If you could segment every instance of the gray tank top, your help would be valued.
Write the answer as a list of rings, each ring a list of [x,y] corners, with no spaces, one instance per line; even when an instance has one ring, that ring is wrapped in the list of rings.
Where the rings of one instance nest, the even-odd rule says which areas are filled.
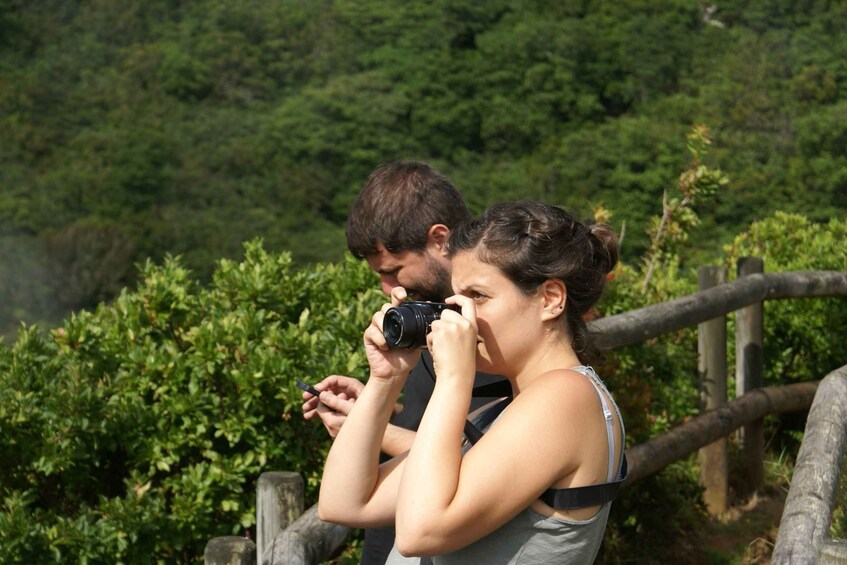
[[[432,557],[432,565],[455,565],[482,564],[501,565],[570,564],[593,563],[602,541],[609,514],[611,503],[607,503],[589,520],[566,520],[539,514],[530,509],[523,511],[492,533],[465,547],[448,554]],[[615,448],[615,440],[606,395],[611,398],[605,386],[590,366],[581,366],[572,368],[590,379],[600,397],[606,422],[610,453],[610,465],[608,481],[613,481],[620,472],[621,461],[615,465],[611,461]],[[420,562],[420,557],[403,557],[394,546],[385,565],[414,565]],[[623,424],[618,407],[612,399],[612,405],[621,423],[623,434]]]

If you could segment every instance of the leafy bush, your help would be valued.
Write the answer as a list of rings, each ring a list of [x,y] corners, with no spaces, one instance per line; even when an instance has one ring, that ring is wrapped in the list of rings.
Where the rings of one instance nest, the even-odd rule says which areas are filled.
[[[847,330],[847,305],[843,297],[768,301],[765,305],[765,344],[766,382],[770,384],[819,379],[843,364],[847,358],[847,344],[837,336],[843,336]],[[824,224],[812,222],[800,215],[780,212],[771,217],[752,224],[748,230],[738,235],[726,249],[728,264],[735,264],[739,256],[757,256],[763,258],[766,272],[800,271],[836,271],[847,272],[847,220],[833,219]]]
[[[600,374],[606,375],[626,418],[628,445],[636,445],[659,434],[698,412],[696,327],[609,352]],[[623,554],[651,554],[657,559],[675,560],[696,546],[697,523],[705,513],[696,503],[700,489],[695,457],[675,463],[660,473],[622,491],[613,511],[600,562],[624,563]],[[841,338],[847,330],[847,304],[843,297],[774,300],[765,302],[765,385],[820,379],[847,361],[847,347]],[[839,219],[818,225],[797,214],[777,213],[771,217],[755,222],[726,247],[723,262],[733,274],[739,257],[762,256],[766,272],[847,270],[847,222]],[[615,314],[697,292],[696,272],[680,270],[678,258],[673,254],[666,256],[647,288],[643,288],[644,267],[620,266],[601,307],[606,314]],[[802,414],[769,419],[769,437],[775,438],[769,449],[796,454],[806,415]],[[728,315],[728,350],[731,375],[734,350],[734,316]],[[672,536],[675,544],[665,543]]]
[[[162,265],[144,264],[137,291],[124,291],[114,303],[76,314],[48,334],[33,327],[23,329],[12,347],[0,346],[0,553],[10,561],[57,562],[72,559],[88,563],[189,562],[198,560],[206,540],[217,535],[249,533],[254,526],[256,480],[263,470],[298,470],[306,479],[311,504],[329,440],[320,426],[302,421],[295,378],[312,382],[331,372],[364,375],[365,361],[360,349],[361,331],[381,298],[367,266],[352,259],[295,271],[289,254],[267,254],[259,241],[247,243],[243,261],[220,260],[209,286],[197,284],[179,259],[169,258]],[[647,440],[695,413],[698,403],[695,331],[691,329],[610,352],[601,368],[625,413],[630,446]],[[691,504],[699,492],[695,460],[689,458],[621,493],[612,516],[600,562],[616,563],[627,553],[673,551],[663,540],[681,531],[695,531],[702,510]],[[841,299],[807,299],[766,302],[767,383],[818,378],[845,359],[845,345],[837,339],[847,323],[847,307]],[[744,255],[763,255],[767,270],[847,270],[847,222],[834,220],[821,226],[795,215],[779,214],[755,223],[726,249],[728,265]],[[607,316],[695,292],[696,278],[672,252],[663,254],[645,289],[646,263],[620,266],[600,308]],[[681,544],[697,547],[693,537]]]
[[[255,526],[255,482],[263,470],[298,470],[306,479],[311,499],[329,440],[322,427],[302,421],[295,378],[313,382],[331,373],[362,375],[366,366],[360,347],[362,330],[380,300],[372,274],[354,259],[294,272],[289,254],[269,255],[256,240],[246,245],[243,262],[220,261],[208,289],[196,284],[177,258],[143,266],[137,291],[124,291],[114,303],[74,315],[48,336],[34,328],[23,329],[12,348],[0,346],[0,554],[12,562],[59,562],[68,558],[91,563],[190,562],[199,559],[206,541],[215,535],[241,534]]]

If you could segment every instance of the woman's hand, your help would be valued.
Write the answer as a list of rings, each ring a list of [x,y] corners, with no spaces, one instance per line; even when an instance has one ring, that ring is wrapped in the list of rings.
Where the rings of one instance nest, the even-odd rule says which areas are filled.
[[[383,319],[387,310],[402,303],[406,297],[406,290],[401,287],[395,287],[391,293],[391,302],[385,304],[372,318],[370,326],[365,330],[364,337],[365,352],[371,369],[370,377],[381,379],[405,379],[411,370],[418,362],[420,358],[420,349],[390,348],[387,343],[383,333]]]
[[[440,319],[433,322],[431,326],[431,331],[427,337],[427,346],[432,356],[436,374],[439,380],[456,378],[465,379],[471,387],[475,373],[478,339],[478,330],[475,305],[471,298],[456,294],[445,301],[450,304],[455,304],[461,307],[461,314],[451,310],[446,310],[441,313]]]

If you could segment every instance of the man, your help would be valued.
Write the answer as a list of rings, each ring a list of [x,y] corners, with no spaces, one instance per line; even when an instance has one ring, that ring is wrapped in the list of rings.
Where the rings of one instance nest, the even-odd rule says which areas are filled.
[[[396,286],[403,286],[410,300],[442,301],[453,294],[451,283],[451,264],[446,252],[446,242],[451,230],[470,216],[462,197],[448,178],[425,163],[414,161],[399,161],[378,167],[372,172],[351,208],[346,228],[347,246],[353,255],[366,261],[371,269],[379,275],[382,290],[388,296]],[[383,439],[382,450],[387,456],[395,456],[409,449],[433,389],[435,375],[431,356],[424,350],[420,363],[411,371],[404,389],[403,406],[398,406]],[[318,389],[332,393],[323,395],[322,402],[305,392],[306,402],[303,406],[305,419],[320,418],[332,437],[337,434],[363,386],[359,380],[333,374],[314,386]],[[361,563],[382,565],[391,549],[394,539],[394,528],[376,528],[366,530]],[[474,386],[500,382],[506,384],[501,378],[477,373]],[[492,395],[502,395],[499,390],[490,396],[474,398],[471,410],[493,400]]]

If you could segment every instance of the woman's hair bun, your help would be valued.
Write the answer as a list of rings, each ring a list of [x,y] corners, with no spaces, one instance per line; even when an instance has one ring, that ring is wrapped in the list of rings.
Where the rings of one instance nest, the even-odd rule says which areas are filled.
[[[616,232],[609,225],[605,224],[597,223],[588,226],[590,232],[596,239],[599,245],[595,247],[595,260],[600,267],[607,273],[611,272],[614,268],[618,261],[618,237]]]

